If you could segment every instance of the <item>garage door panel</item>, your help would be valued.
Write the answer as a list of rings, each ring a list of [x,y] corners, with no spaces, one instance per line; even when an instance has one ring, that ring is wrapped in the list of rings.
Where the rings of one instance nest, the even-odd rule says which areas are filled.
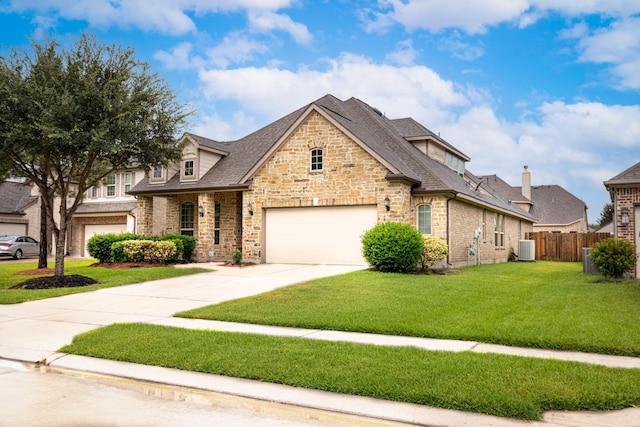
[[[0,223],[0,235],[22,235],[26,234],[26,230],[27,226],[26,224],[12,223]]]
[[[87,241],[92,237],[97,234],[119,233],[123,233],[127,231],[127,223],[121,224],[115,224],[85,225],[85,233],[84,252],[84,256],[88,257],[89,254],[86,248],[87,246]]]
[[[375,206],[346,206],[344,207],[314,207],[270,209],[266,210],[265,220],[266,234],[265,239],[266,261],[270,263],[333,264],[352,264],[367,265],[361,253],[361,235],[377,223],[377,211]]]

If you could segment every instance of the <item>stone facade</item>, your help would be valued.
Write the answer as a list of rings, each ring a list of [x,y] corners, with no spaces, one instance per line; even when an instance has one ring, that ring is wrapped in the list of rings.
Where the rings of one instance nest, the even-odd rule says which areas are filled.
[[[256,173],[250,191],[244,192],[243,227],[243,255],[245,259],[258,262],[264,261],[264,237],[263,209],[279,207],[378,205],[378,222],[393,221],[412,223],[410,186],[399,182],[392,182],[386,179],[387,169],[356,143],[315,111],[302,123]],[[310,151],[315,148],[323,148],[323,171],[316,172],[310,170]],[[385,196],[391,200],[388,213],[384,205]],[[254,214],[250,215],[245,207],[252,204]]]

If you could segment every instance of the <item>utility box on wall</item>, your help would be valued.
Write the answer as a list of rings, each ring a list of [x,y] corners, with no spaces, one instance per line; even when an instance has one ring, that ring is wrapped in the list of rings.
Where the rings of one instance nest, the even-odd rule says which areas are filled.
[[[535,261],[535,240],[519,240],[519,244],[518,257],[519,261]]]

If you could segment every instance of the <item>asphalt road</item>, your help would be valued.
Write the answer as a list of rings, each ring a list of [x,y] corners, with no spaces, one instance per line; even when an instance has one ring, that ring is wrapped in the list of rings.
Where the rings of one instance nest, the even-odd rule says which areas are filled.
[[[117,378],[56,371],[0,360],[0,427],[24,426],[33,427],[177,427],[220,426],[282,427],[305,426],[312,427],[345,426],[400,426],[400,424],[273,403],[208,392],[133,381]]]

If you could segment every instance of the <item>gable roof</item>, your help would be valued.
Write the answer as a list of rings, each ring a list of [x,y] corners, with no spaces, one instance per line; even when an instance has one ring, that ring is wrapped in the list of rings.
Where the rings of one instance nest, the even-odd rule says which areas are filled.
[[[532,206],[530,212],[533,216],[537,218],[539,225],[568,225],[582,220],[586,220],[586,211],[587,207],[584,202],[566,190],[558,185],[531,186]],[[521,191],[521,187],[513,187],[519,191]]]
[[[605,187],[616,186],[624,186],[629,185],[640,184],[640,162],[639,162],[609,180],[604,182]]]
[[[467,156],[411,118],[392,120],[359,99],[353,98],[343,101],[331,95],[326,95],[237,141],[219,142],[188,134],[193,138],[211,147],[228,153],[197,181],[186,184],[180,182],[179,175],[175,175],[165,184],[150,184],[147,178],[143,179],[131,190],[130,194],[149,194],[203,191],[237,190],[249,188],[253,173],[267,160],[306,117],[313,112],[319,113],[346,134],[387,168],[389,172],[387,178],[391,180],[404,180],[412,184],[415,194],[450,194],[473,203],[494,208],[534,222],[533,217],[504,198],[487,192],[476,191],[477,182],[471,182],[472,173],[462,176],[445,165],[424,154],[410,142],[411,138],[431,138],[466,160]]]
[[[31,196],[31,185],[29,184],[9,181],[6,181],[0,184],[0,213],[4,214],[25,215],[24,209],[32,203],[36,202],[38,198],[35,196]]]

